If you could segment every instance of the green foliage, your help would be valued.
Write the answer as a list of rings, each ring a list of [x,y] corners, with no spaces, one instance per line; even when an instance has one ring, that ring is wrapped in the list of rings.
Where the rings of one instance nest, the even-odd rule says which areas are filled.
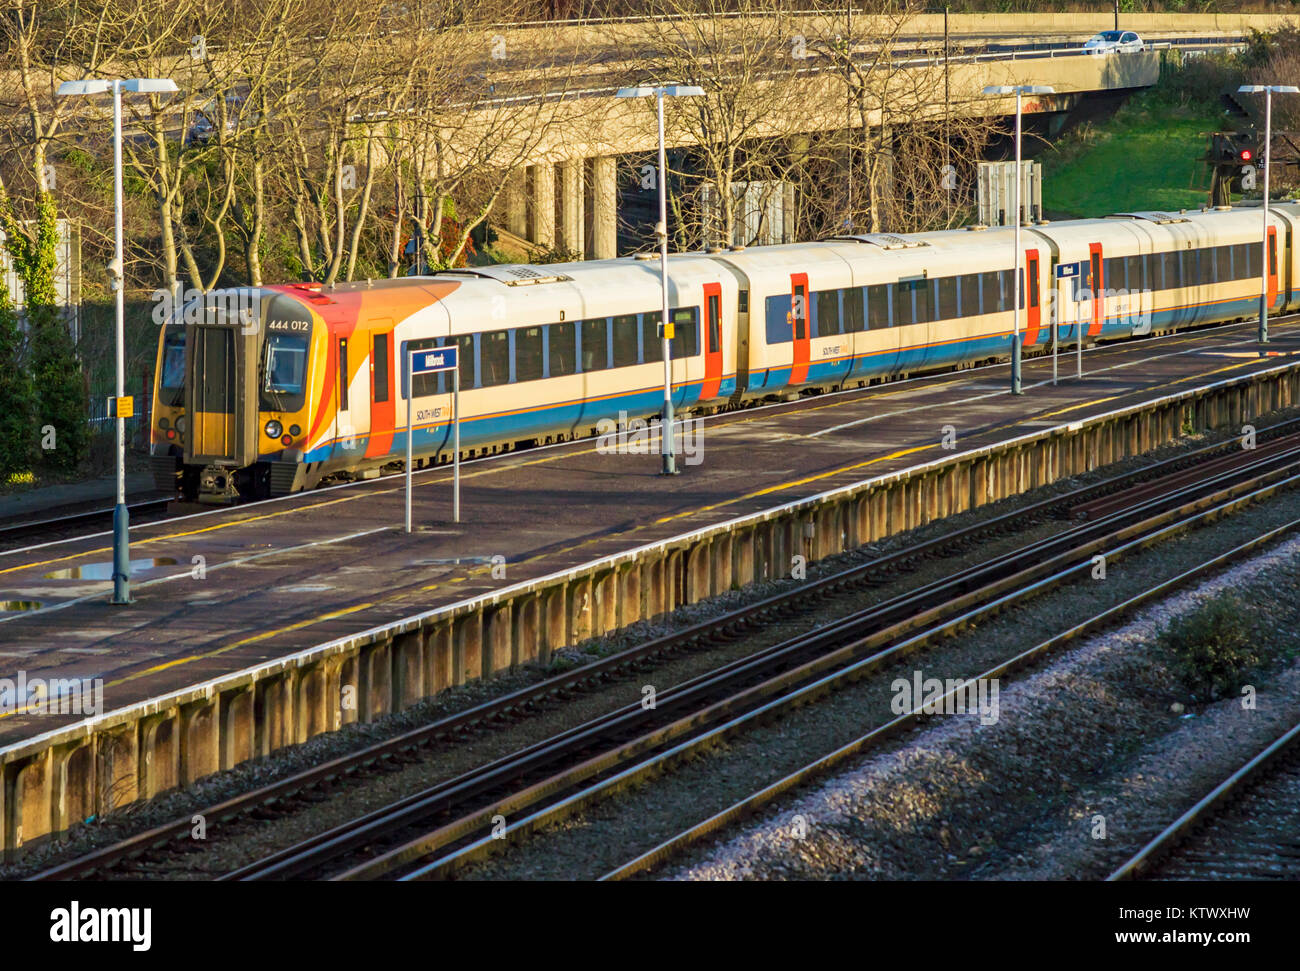
[[[0,486],[30,471],[35,459],[38,427],[35,422],[35,405],[31,378],[22,355],[22,336],[5,277],[0,273]]]
[[[1187,687],[1202,699],[1209,700],[1222,696],[1225,691],[1236,687],[1238,678],[1245,672],[1261,663],[1262,659],[1249,632],[1250,625],[1243,605],[1234,595],[1224,592],[1162,628],[1158,635],[1157,646],[1168,654],[1171,668]]]
[[[37,203],[34,227],[30,233],[24,231],[7,205],[0,205],[0,220],[4,222],[7,244],[16,270],[24,285],[26,310],[29,332],[29,363],[31,378],[36,390],[36,424],[54,426],[56,447],[44,453],[44,460],[51,468],[64,473],[76,471],[86,456],[89,440],[85,386],[71,337],[58,307],[55,279],[57,260],[57,209],[51,197],[45,194]]]
[[[1044,166],[1044,208],[1052,213],[1079,218],[1101,216],[1109,213],[1153,209],[1174,211],[1195,208],[1207,203],[1211,171],[1202,160],[1207,146],[1206,132],[1222,129],[1225,123],[1218,96],[1242,79],[1242,67],[1237,57],[1208,56],[1186,59],[1172,57],[1165,63],[1159,85],[1130,99],[1109,121],[1096,125],[1085,123],[1059,142],[1054,151],[1038,154]]]

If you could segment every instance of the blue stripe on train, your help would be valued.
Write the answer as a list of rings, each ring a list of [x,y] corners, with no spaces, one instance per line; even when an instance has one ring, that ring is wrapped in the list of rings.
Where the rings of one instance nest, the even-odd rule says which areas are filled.
[[[622,411],[633,417],[657,414],[662,404],[662,390],[650,389],[593,401],[536,407],[519,413],[468,420],[461,428],[462,448],[511,438],[524,439],[594,425],[602,419],[617,419]],[[806,384],[817,384],[867,378],[1010,354],[1010,335],[1005,335],[904,349],[883,350],[855,356],[851,361],[810,362]],[[1234,316],[1251,316],[1258,312],[1258,297],[1211,303],[1201,307],[1159,311],[1151,315],[1151,329],[1186,326]],[[420,455],[449,448],[453,430],[447,424],[429,428],[416,428],[413,449]],[[788,386],[793,367],[786,365],[752,373],[749,388],[776,390]],[[1133,333],[1135,321],[1123,317],[1104,320],[1101,335],[1107,337],[1127,336]],[[699,401],[701,382],[692,382],[675,388],[674,405],[680,408]],[[333,442],[306,453],[303,461],[314,462],[330,458],[339,446]],[[389,454],[396,458],[405,454],[405,433],[397,430]],[[724,399],[736,391],[736,378],[723,379],[717,396]],[[1050,326],[1040,326],[1038,339],[1031,347],[1046,347],[1050,337]],[[1061,340],[1075,341],[1078,324],[1062,326]],[[360,457],[365,451],[369,436],[358,436],[352,452]],[[1292,289],[1286,302],[1300,301],[1300,289]]]

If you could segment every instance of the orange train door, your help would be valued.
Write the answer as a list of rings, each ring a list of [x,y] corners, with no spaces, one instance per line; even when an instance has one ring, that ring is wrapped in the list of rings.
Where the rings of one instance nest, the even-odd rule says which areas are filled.
[[[395,413],[393,343],[392,322],[389,318],[370,322],[372,336],[370,366],[371,404],[370,431],[365,457],[381,456],[391,452],[393,442]]]
[[[792,329],[793,346],[792,369],[789,383],[793,385],[804,383],[807,379],[810,357],[810,339],[808,321],[808,279],[806,273],[791,274],[791,306],[790,321]]]
[[[699,400],[706,400],[718,397],[722,375],[722,338],[721,287],[719,283],[710,283],[703,286],[704,302],[704,345],[705,373]]]
[[[1104,270],[1102,244],[1093,242],[1089,245],[1090,259],[1090,277],[1089,284],[1092,295],[1092,321],[1088,330],[1088,336],[1096,336],[1101,334],[1104,320],[1105,303],[1104,296]]]
[[[1041,322],[1039,271],[1039,254],[1037,249],[1030,249],[1025,251],[1027,273],[1026,274],[1025,300],[1026,304],[1026,322],[1024,347],[1029,348],[1038,342]]]
[[[1277,248],[1277,236],[1276,227],[1269,226],[1268,231],[1268,247],[1267,304],[1272,309],[1276,309],[1279,305],[1278,265]]]

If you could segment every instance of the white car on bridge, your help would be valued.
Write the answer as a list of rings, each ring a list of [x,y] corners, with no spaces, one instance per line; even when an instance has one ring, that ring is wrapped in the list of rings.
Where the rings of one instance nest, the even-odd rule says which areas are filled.
[[[1146,43],[1134,31],[1127,31],[1110,30],[1098,33],[1082,45],[1085,52],[1094,55],[1139,52],[1146,50]]]

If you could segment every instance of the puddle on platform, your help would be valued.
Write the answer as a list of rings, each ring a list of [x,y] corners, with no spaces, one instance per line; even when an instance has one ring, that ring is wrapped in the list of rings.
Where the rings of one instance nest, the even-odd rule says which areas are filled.
[[[89,564],[44,574],[43,579],[64,580],[111,580],[113,575],[113,563],[109,561]],[[167,557],[130,560],[130,570],[132,575],[165,566],[176,565],[177,560]]]
[[[454,558],[437,558],[419,559],[411,561],[410,565],[416,566],[476,565],[492,563],[492,556],[467,556]]]
[[[0,601],[0,613],[27,611],[40,609],[43,605],[41,601],[19,600],[12,601]]]
[[[322,592],[334,589],[331,585],[323,584],[304,584],[300,585],[276,588],[276,592],[293,593],[301,593]]]

